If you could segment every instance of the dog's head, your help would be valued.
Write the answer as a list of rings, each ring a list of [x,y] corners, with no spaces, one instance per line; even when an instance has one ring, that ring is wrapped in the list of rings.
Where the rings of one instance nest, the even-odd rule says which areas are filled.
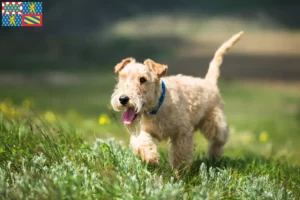
[[[119,111],[125,110],[122,116],[123,124],[131,124],[135,120],[137,116],[146,111],[151,111],[156,105],[161,94],[160,78],[166,75],[168,67],[165,65],[159,64],[149,59],[145,60],[143,64],[141,63],[137,63],[134,58],[127,58],[118,63],[115,67],[115,73],[118,74],[118,82],[115,88],[114,92],[111,97],[111,104],[114,110]]]

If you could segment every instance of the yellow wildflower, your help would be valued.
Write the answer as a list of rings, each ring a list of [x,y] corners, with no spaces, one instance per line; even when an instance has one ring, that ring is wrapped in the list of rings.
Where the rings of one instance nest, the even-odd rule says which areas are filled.
[[[26,99],[22,101],[22,105],[24,108],[28,108],[31,107],[32,103],[29,99]]]
[[[267,141],[269,137],[268,133],[264,131],[265,132],[260,133],[259,140],[259,141],[263,143],[266,142],[267,142]]]
[[[99,124],[102,125],[106,124],[110,124],[111,122],[110,118],[105,114],[101,114],[98,120]]]
[[[0,105],[0,109],[3,113],[7,113],[9,109],[8,110],[8,106],[4,103],[1,103]]]
[[[16,113],[17,113],[15,108],[11,105],[7,103],[4,103],[4,102],[0,104],[0,110],[5,114],[8,116],[11,116],[12,117],[16,115]]]
[[[44,117],[47,121],[51,123],[52,122],[56,121],[56,117],[54,113],[51,111],[47,111],[46,113],[45,111]]]

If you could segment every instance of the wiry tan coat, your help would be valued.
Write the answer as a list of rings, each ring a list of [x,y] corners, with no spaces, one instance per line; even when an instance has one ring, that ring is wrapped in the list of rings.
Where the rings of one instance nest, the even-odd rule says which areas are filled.
[[[119,74],[119,80],[111,99],[111,104],[116,111],[128,109],[134,109],[137,117],[129,124],[125,124],[131,135],[130,145],[135,153],[140,155],[142,159],[148,163],[159,163],[159,155],[157,151],[157,142],[164,140],[169,140],[170,144],[169,157],[171,166],[176,168],[182,164],[191,162],[193,153],[193,132],[200,129],[209,143],[208,155],[212,157],[219,157],[223,151],[223,146],[227,142],[229,135],[229,131],[223,109],[223,105],[217,84],[217,80],[219,76],[219,68],[222,62],[224,53],[240,39],[243,33],[241,32],[232,37],[219,48],[210,64],[208,72],[204,79],[183,75],[171,76],[165,77],[168,67],[148,59],[142,64],[137,62],[132,58],[128,58],[116,65],[115,72]],[[166,93],[164,101],[156,114],[148,114],[154,109],[157,104],[162,92],[161,81],[164,81],[166,88]],[[129,98],[129,102],[125,105],[120,104],[120,95],[125,95]],[[143,83],[140,81],[142,77],[147,81]]]

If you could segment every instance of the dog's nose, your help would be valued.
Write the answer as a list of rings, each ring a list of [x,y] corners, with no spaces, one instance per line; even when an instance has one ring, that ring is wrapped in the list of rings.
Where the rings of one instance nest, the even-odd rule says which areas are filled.
[[[122,105],[126,105],[128,103],[129,99],[129,97],[124,95],[123,95],[119,97],[119,100]]]

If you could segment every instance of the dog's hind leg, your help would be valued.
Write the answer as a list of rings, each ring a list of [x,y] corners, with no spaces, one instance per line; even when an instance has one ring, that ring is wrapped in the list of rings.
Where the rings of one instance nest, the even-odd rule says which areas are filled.
[[[209,112],[206,116],[201,122],[200,125],[200,129],[203,134],[208,141],[209,145],[208,146],[208,156],[212,158],[216,158],[220,156],[223,152],[223,147],[226,143],[228,140],[229,134],[229,130],[224,113],[221,107],[219,106],[218,106],[209,111]]]

